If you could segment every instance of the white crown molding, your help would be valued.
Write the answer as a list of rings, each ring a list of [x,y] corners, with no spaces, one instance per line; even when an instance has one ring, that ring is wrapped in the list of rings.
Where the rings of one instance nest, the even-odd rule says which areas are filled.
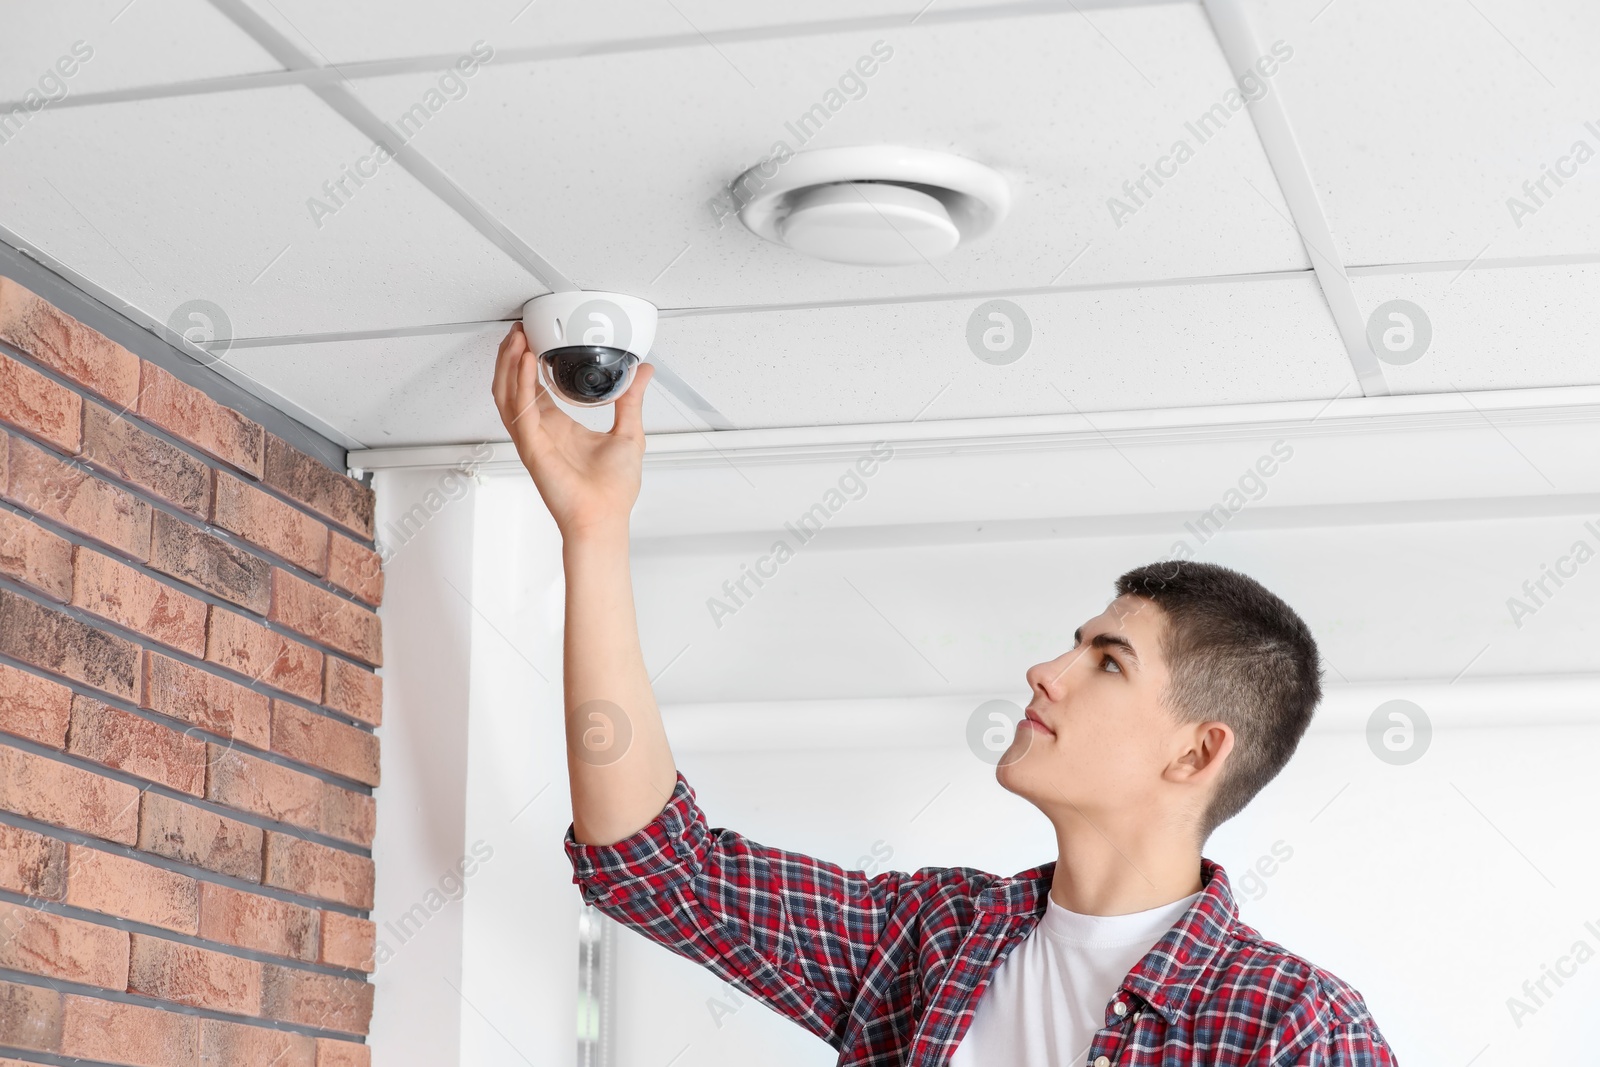
[[[1195,445],[1267,437],[1301,437],[1500,428],[1531,425],[1600,424],[1600,386],[1570,386],[1520,390],[1419,394],[1196,407],[934,421],[748,429],[647,435],[645,465],[658,468],[726,466],[731,459],[750,464],[803,463],[856,454],[880,441],[894,445],[896,456],[1065,451],[1151,443]],[[483,455],[482,444],[447,445],[358,450],[349,452],[349,465],[356,470],[457,468]],[[490,442],[490,455],[474,466],[481,471],[521,471],[521,463],[510,442]]]

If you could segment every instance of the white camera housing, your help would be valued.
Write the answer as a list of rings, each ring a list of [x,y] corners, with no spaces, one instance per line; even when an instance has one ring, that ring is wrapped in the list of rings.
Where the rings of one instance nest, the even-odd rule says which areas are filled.
[[[522,322],[530,347],[539,359],[541,377],[546,387],[562,400],[580,407],[602,406],[613,402],[632,384],[638,364],[653,344],[658,318],[657,307],[642,299],[621,294],[592,291],[572,291],[547,294],[525,302]]]

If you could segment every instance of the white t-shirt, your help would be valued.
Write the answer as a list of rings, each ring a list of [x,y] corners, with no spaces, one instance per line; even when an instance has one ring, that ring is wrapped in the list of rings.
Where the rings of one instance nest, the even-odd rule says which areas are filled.
[[[981,996],[971,1024],[950,1061],[950,1067],[1082,1067],[1094,1038],[1103,1025],[1107,1006],[1129,972],[1201,894],[1197,893],[1151,910],[1116,916],[1085,915],[1070,911],[1051,899],[1038,924],[999,966]]]

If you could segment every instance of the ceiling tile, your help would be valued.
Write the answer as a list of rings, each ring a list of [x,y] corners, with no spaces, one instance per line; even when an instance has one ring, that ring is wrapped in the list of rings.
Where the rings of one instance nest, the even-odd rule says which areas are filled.
[[[1176,4],[840,33],[654,51],[530,62],[490,61],[444,106],[411,127],[416,144],[528,243],[583,287],[643,294],[664,307],[809,303],[1303,269],[1307,260],[1246,111],[1232,112],[1203,143],[1185,125],[1225,98],[1233,83],[1210,28],[1197,5]],[[1015,206],[998,233],[934,262],[896,268],[861,268],[815,261],[755,237],[733,219],[722,225],[709,205],[723,185],[783,143],[798,147],[795,120],[832,92],[836,108],[804,144],[807,148],[896,143],[955,152],[993,166],[1011,180]],[[437,89],[437,75],[410,74],[358,80],[356,89],[385,119],[397,120]],[[1159,187],[1145,177],[1145,196],[1124,190],[1182,139],[1193,154]],[[890,54],[852,97],[837,92],[842,77],[879,42]],[[1132,213],[1114,217],[1110,198],[1128,203]]]
[[[1600,67],[1592,55],[1600,34],[1600,5],[1572,0],[1405,0],[1247,0],[1263,40],[1283,39],[1295,52],[1275,79],[1346,264],[1364,265],[1600,252]]]
[[[68,4],[18,3],[6,4],[4,33],[0,35],[0,101],[17,102],[31,89],[51,98],[113,90],[283,69],[265,50],[205,0],[161,0],[157,4],[132,0],[85,0]],[[57,81],[49,76],[70,70],[72,74]]]
[[[1224,404],[1361,395],[1319,289],[1310,274],[1285,278],[1018,296],[1031,338],[1021,358],[1005,366],[980,361],[968,341],[969,324],[985,301],[977,299],[663,318],[655,350],[738,428],[930,420]],[[1013,322],[1012,343],[1023,334]]]
[[[1600,331],[1593,310],[1600,306],[1600,264],[1581,265],[1517,267],[1356,276],[1351,278],[1364,315],[1404,332],[1394,335],[1395,346],[1415,347],[1419,316],[1410,313],[1411,323],[1389,318],[1388,301],[1405,299],[1420,309],[1430,337],[1420,356],[1406,364],[1384,363],[1384,375],[1394,393],[1468,391],[1600,384]]]
[[[330,213],[313,213],[312,197],[331,203],[323,186],[368,157],[373,145],[302,86],[128,102],[42,112],[19,140],[5,147],[6,165],[0,172],[0,219],[15,234],[161,322],[196,297],[220,305],[235,337],[366,330],[512,317],[542,286],[393,162],[366,165],[375,173]]]
[[[260,391],[281,397],[341,430],[368,448],[508,440],[489,392],[498,346],[506,331],[504,323],[428,335],[234,348],[225,355],[228,368],[250,376]],[[676,433],[702,429],[657,382],[647,390],[643,416],[646,433]],[[563,409],[589,429],[610,430],[613,408],[581,409],[562,404]]]
[[[403,18],[394,17],[394,5],[380,0],[349,0],[335,5],[315,0],[248,0],[256,11],[303,49],[329,62],[342,63],[465,51],[480,39],[497,49],[522,48],[556,49],[587,45],[644,49],[670,38],[736,30],[775,31],[811,24],[893,18],[909,24],[928,10],[927,0],[816,0],[803,6],[777,0],[616,0],[461,0],[450,4],[418,5]],[[966,0],[960,7],[977,12],[993,7],[1017,8],[1007,0]],[[1085,3],[1091,11],[1101,4]]]

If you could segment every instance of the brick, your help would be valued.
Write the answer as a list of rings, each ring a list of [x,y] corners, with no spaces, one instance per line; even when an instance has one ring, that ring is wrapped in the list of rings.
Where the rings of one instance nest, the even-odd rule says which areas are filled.
[[[148,650],[143,661],[143,707],[261,749],[270,748],[270,701],[267,696],[232,681]]]
[[[267,433],[262,481],[280,492],[368,541],[373,538],[374,494],[370,488],[327,466],[272,434]]]
[[[262,963],[216,951],[134,932],[130,937],[127,991],[183,1005],[254,1016],[262,1013]]]
[[[372,733],[279,700],[272,701],[272,750],[290,758],[319,767],[332,773],[372,786],[379,785],[379,739]]]
[[[138,413],[165,431],[226,463],[259,478],[262,473],[264,431],[260,425],[214,400],[201,391],[154,364],[144,362]]]
[[[81,457],[124,481],[139,487],[202,519],[208,518],[211,501],[211,469],[203,462],[101,405],[89,402],[84,405]]]
[[[72,603],[83,610],[159,642],[197,657],[204,654],[208,607],[206,603],[97,551],[83,546],[76,546]]]
[[[212,743],[210,747],[209,768],[205,785],[207,800],[308,829],[319,829],[322,817],[323,781],[305,773]]]
[[[272,578],[270,619],[331,648],[371,665],[381,665],[382,655],[381,623],[378,615],[363,607],[282,570],[273,570]]]
[[[137,696],[139,649],[129,641],[20,596],[12,591],[0,589],[0,653],[77,681],[129,701]]]
[[[368,920],[336,912],[323,912],[322,916],[319,960],[327,964],[370,972],[374,970],[375,938],[375,924]]]
[[[133,1004],[99,1000],[68,993],[64,999],[62,1050],[64,1055],[134,1067],[187,1067],[197,1062],[199,1019],[194,1016]]]
[[[72,581],[72,544],[23,517],[8,511],[0,511],[0,573],[34,589],[55,600],[63,602],[70,600]]]
[[[255,1026],[212,1019],[205,1019],[200,1021],[200,1067],[316,1067],[316,1040],[309,1036]]]
[[[266,833],[266,855],[264,884],[318,898],[337,902],[361,909],[370,909],[373,901],[374,870],[372,859],[274,831]]]
[[[263,829],[227,818],[205,809],[148,791],[141,801],[137,843],[139,849],[180,862],[251,881],[259,881],[262,873]]]
[[[315,649],[272,631],[240,614],[215,606],[211,614],[206,660],[293,695],[312,700],[320,698],[322,687],[323,655]]]
[[[210,532],[164,512],[154,514],[150,563],[152,568],[256,613],[266,615],[270,600],[270,563],[229,544]]]
[[[151,505],[125,490],[93,475],[88,469],[67,462],[22,439],[13,437],[9,444],[8,476],[3,495],[15,504],[139,560],[147,559],[150,547]]]
[[[68,454],[79,451],[82,401],[77,394],[9,355],[0,352],[0,420],[45,440]]]
[[[352,1034],[365,1034],[369,1027],[373,1002],[373,987],[364,981],[273,964],[262,964],[262,1015],[271,1019]]]
[[[322,702],[325,706],[372,725],[380,725],[382,718],[382,679],[373,672],[338,657],[326,657]]]
[[[330,783],[324,783],[320,829],[325,835],[363,846],[370,846],[375,835],[375,800],[373,796],[341,788]]]
[[[26,354],[116,405],[126,408],[135,404],[139,386],[140,360],[126,349],[80,323],[11,279],[0,277],[0,338]]]
[[[315,1067],[371,1067],[371,1049],[369,1045],[348,1041],[324,1038],[317,1038],[316,1043],[316,1057]]]
[[[303,960],[315,960],[318,944],[319,912],[304,906],[210,882],[200,884],[200,937],[262,952]]]
[[[61,1042],[63,1005],[61,994],[54,989],[32,985],[0,981],[0,1046],[41,1051],[58,1051]],[[0,1060],[0,1064],[22,1062],[14,1060]]]
[[[74,696],[66,751],[80,757],[195,796],[204,795],[206,750],[204,742],[190,738],[161,724],[104,704],[90,697],[79,694]]]
[[[67,867],[67,847],[66,842],[23,828],[0,823],[0,888],[40,901],[61,901],[65,895]]]
[[[71,707],[72,693],[66,686],[52,680],[0,663],[0,731],[20,736],[57,749],[64,748]]]
[[[329,530],[322,522],[272,495],[220,470],[216,476],[216,492],[211,519],[214,524],[293,564],[318,575],[326,573],[329,563]]]
[[[375,607],[381,603],[384,585],[384,576],[380,557],[377,552],[341,534],[331,532],[327,576],[330,583]]]
[[[0,902],[0,967],[28,973],[121,991],[126,988],[128,977],[128,932],[53,913],[34,910],[23,905]]]
[[[138,837],[140,790],[131,784],[115,781],[81,768],[17,749],[0,745],[0,808],[28,818],[131,846]]]
[[[66,903],[72,905],[191,935],[199,930],[199,886],[193,878],[136,859],[75,844],[68,844]]]

